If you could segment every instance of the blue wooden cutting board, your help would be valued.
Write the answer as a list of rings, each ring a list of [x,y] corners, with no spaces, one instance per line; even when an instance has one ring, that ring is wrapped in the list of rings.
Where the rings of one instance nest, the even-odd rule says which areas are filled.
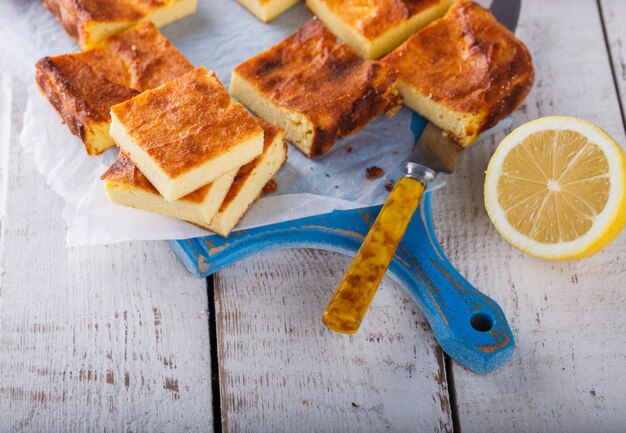
[[[492,371],[508,362],[512,356],[514,348],[514,339],[504,314],[497,303],[476,289],[459,274],[446,258],[436,239],[431,216],[431,202],[437,191],[427,191],[419,208],[412,220],[389,268],[390,276],[400,282],[424,313],[441,347],[450,357],[473,371],[484,373]],[[227,238],[211,236],[168,242],[190,272],[199,277],[206,277],[235,262],[252,255],[269,250],[295,248],[314,248],[352,255],[356,252],[380,210],[381,206],[373,206],[359,209],[336,211],[329,213],[245,230],[235,231]],[[416,140],[424,130],[425,120],[414,114],[412,127]]]

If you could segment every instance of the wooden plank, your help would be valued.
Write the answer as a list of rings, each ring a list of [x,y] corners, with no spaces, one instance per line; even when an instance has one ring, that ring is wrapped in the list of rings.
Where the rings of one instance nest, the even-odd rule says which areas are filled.
[[[626,22],[626,3],[622,0],[599,0],[605,31],[605,36],[609,46],[612,62],[613,72],[616,85],[620,94],[622,114],[626,126]]]
[[[466,155],[458,172],[449,177],[447,187],[439,192],[435,200],[434,218],[443,248],[451,260],[468,279],[500,303],[511,323],[517,342],[516,354],[510,364],[487,376],[476,375],[454,364],[453,371],[461,432],[576,432],[580,431],[623,432],[626,425],[626,355],[624,350],[626,291],[626,237],[624,233],[610,246],[594,257],[573,263],[558,263],[539,260],[519,252],[499,236],[486,215],[483,203],[484,174],[490,157],[501,137],[474,146]],[[545,115],[573,115],[595,122],[624,144],[624,134],[596,3],[585,0],[558,1],[524,0],[518,34],[527,44],[533,55],[536,72],[535,86],[525,104],[514,116],[514,126]]]
[[[17,142],[21,116],[17,116],[12,133],[6,213],[2,226],[3,255],[0,261],[3,270],[0,321],[0,431],[45,432],[204,432],[212,429],[210,356],[207,309],[206,281],[190,277],[164,242],[137,242],[99,247],[67,248],[65,244],[65,227],[62,217],[62,200],[49,189]],[[21,93],[13,97],[19,114],[24,108],[25,96]]]
[[[0,69],[0,95],[3,95],[0,99],[0,256],[2,253],[2,222],[5,214],[8,170],[8,165],[12,123],[12,119],[19,113],[13,113],[12,92],[12,78],[7,71]],[[2,270],[0,267],[0,284],[2,277]],[[0,301],[1,299],[1,284],[0,286]]]
[[[398,285],[385,279],[358,334],[351,336],[336,334],[326,328],[321,321],[322,312],[349,263],[349,257],[313,250],[295,250],[270,253],[246,260],[217,274],[215,278],[217,333],[223,427],[228,432],[283,431],[314,432],[393,431],[438,432],[452,430],[443,355],[435,342],[422,314]]]

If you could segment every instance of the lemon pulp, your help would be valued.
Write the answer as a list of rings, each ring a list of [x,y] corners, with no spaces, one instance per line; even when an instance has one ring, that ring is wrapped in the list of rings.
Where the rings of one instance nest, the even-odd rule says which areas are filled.
[[[552,116],[536,120],[521,126],[509,134],[498,147],[490,162],[485,182],[485,203],[488,214],[499,233],[514,246],[534,256],[556,260],[568,260],[586,257],[600,250],[618,235],[626,223],[626,155],[619,145],[605,132],[589,122],[577,118]]]
[[[566,130],[547,130],[533,133],[516,146],[505,158],[502,173],[498,183],[498,199],[511,226],[523,234],[541,243],[555,243],[572,241],[587,233],[591,228],[596,217],[606,207],[610,188],[608,160],[601,148],[576,131]]]

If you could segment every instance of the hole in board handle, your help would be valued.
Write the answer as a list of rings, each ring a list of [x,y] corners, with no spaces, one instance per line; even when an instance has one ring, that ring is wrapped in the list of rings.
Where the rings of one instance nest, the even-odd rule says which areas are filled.
[[[492,316],[486,313],[481,312],[477,312],[472,315],[470,319],[470,323],[473,329],[480,332],[488,332],[493,328],[494,324],[494,320]]]

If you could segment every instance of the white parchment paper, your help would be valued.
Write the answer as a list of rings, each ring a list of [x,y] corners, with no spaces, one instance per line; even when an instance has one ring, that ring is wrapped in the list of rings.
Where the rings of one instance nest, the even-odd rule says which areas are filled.
[[[97,157],[87,157],[81,141],[72,135],[44,97],[40,95],[34,84],[34,63],[43,56],[78,51],[77,47],[53,16],[42,6],[40,0],[3,0],[0,5],[0,35],[3,41],[10,41],[0,53],[14,75],[24,80],[28,86],[28,100],[20,142],[28,154],[32,155],[37,167],[53,190],[65,199],[64,217],[67,223],[67,242],[71,245],[99,244],[141,239],[177,239],[208,235],[208,231],[181,221],[108,203],[100,176],[115,158],[117,150],[113,149]],[[259,226],[329,212],[335,209],[348,209],[383,203],[388,193],[385,184],[400,177],[414,141],[410,126],[411,112],[405,109],[391,118],[380,117],[370,123],[366,129],[351,137],[339,141],[331,151],[322,157],[311,161],[290,146],[288,163],[277,175],[278,190],[274,193],[261,198],[241,221],[239,228]],[[198,12],[192,16],[166,27],[161,30],[196,66],[202,65],[214,71],[227,87],[232,68],[248,58],[272,46],[303,24],[311,15],[301,3],[270,24],[260,23],[234,0],[200,0]],[[365,180],[366,168],[375,165],[384,169],[385,175],[375,180]]]

